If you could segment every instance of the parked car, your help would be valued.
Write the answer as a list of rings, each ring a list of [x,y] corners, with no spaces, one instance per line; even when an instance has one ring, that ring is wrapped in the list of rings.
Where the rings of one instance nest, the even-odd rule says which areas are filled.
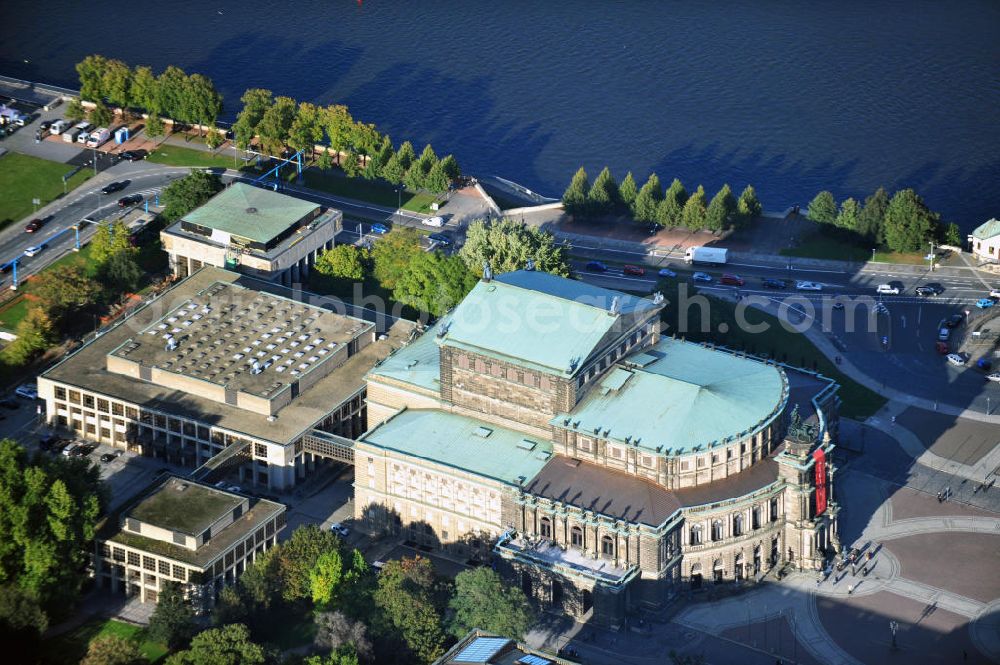
[[[379,223],[375,223],[371,225],[371,233],[380,235],[384,235],[389,233],[389,229],[386,225]]]
[[[445,225],[445,221],[443,217],[439,216],[435,216],[430,218],[422,219],[421,223],[424,225],[434,227],[442,227]]]
[[[20,397],[27,399],[34,400],[38,398],[37,387],[29,384],[24,384],[15,388],[15,394]]]
[[[232,485],[227,488],[227,491],[235,493],[242,493],[243,491],[241,487],[237,485]]]
[[[994,372],[987,375],[986,378],[988,381],[1000,383],[1000,372]]]
[[[726,273],[720,277],[720,283],[729,285],[740,286],[744,286],[745,282],[743,278],[738,275]]]
[[[975,305],[977,308],[984,309],[991,307],[995,305],[995,301],[991,298],[981,298],[976,301]]]
[[[586,270],[590,271],[599,272],[606,272],[608,269],[607,265],[602,262],[598,261],[590,261],[585,266]]]
[[[992,363],[989,359],[985,358],[979,358],[975,364],[976,368],[984,372],[988,373],[992,368]]]
[[[625,264],[623,267],[623,274],[627,275],[640,276],[645,276],[645,268],[631,264]]]
[[[676,278],[678,273],[668,268],[661,268],[658,272],[659,277],[672,278]]]
[[[702,272],[695,272],[692,276],[692,280],[697,283],[697,282],[706,283],[710,283],[714,280],[709,274]]]
[[[787,287],[787,283],[784,280],[769,278],[762,281],[762,287],[770,289],[784,289]]]
[[[102,188],[101,193],[107,195],[119,191],[125,188],[128,185],[125,183],[120,181],[116,181],[109,184]]]
[[[144,201],[144,197],[139,194],[135,194],[129,195],[123,197],[118,200],[118,207],[126,207],[132,205],[138,205]]]
[[[63,456],[70,457],[76,456],[76,451],[80,444],[71,444],[60,451]]]
[[[48,131],[54,122],[50,120],[42,120],[39,125],[39,131]]]
[[[960,354],[956,353],[951,353],[946,356],[947,361],[951,364],[957,366],[965,366],[966,359]]]
[[[890,284],[879,284],[876,289],[877,294],[882,295],[899,295],[900,290],[897,286]]]
[[[120,154],[120,159],[131,162],[140,161],[146,158],[149,152],[143,149],[139,149],[137,150],[133,150],[125,151]]]
[[[350,529],[344,525],[339,522],[331,524],[330,530],[343,538],[347,538],[350,533]]]
[[[116,455],[111,453],[106,453],[101,455],[99,459],[101,463],[109,463],[115,459]]]
[[[950,351],[948,344],[944,341],[936,341],[936,352],[942,355],[949,355]]]
[[[938,340],[943,342],[949,340],[951,332],[950,327],[944,326],[939,329]]]
[[[33,257],[40,253],[44,250],[45,245],[41,245],[37,246],[30,246],[24,250],[24,256],[29,257]]]
[[[39,230],[44,224],[44,220],[39,218],[35,218],[30,221],[25,227],[25,232],[29,233],[33,233]]]
[[[433,233],[429,235],[429,239],[438,243],[444,246],[450,245],[452,241],[448,236],[442,233]]]
[[[800,290],[817,291],[822,291],[822,284],[816,282],[808,281],[797,281],[796,284],[796,289]]]
[[[964,316],[961,314],[953,314],[945,321],[945,325],[949,328],[954,328],[962,324],[964,320]]]

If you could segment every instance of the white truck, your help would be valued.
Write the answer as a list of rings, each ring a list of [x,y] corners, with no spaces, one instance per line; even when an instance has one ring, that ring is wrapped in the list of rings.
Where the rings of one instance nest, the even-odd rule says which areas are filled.
[[[100,146],[109,140],[111,134],[109,128],[102,127],[93,131],[90,135],[86,143],[87,146],[92,148]]]
[[[723,248],[712,248],[700,246],[688,247],[685,254],[685,261],[690,264],[709,264],[722,265],[726,263],[728,250]]]
[[[58,120],[51,125],[49,129],[50,134],[55,135],[59,135],[70,125],[64,120]]]
[[[81,134],[81,130],[77,127],[73,127],[63,131],[61,135],[63,140],[68,143],[74,143],[79,135]]]

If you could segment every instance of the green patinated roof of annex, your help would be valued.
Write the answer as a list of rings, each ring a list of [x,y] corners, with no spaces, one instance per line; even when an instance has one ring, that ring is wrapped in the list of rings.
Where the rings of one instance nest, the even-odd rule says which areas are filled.
[[[257,242],[266,243],[317,208],[318,204],[242,183],[234,183],[204,204],[183,217],[184,221],[239,236]]]
[[[768,424],[781,413],[788,399],[788,381],[782,369],[760,361],[665,337],[656,346],[625,358],[596,384],[570,413],[557,415],[550,424],[587,435],[638,445],[647,450],[673,454],[690,453],[695,446],[709,447],[724,443],[728,437],[746,436]]]
[[[369,372],[369,376],[382,376],[425,389],[434,393],[440,393],[440,351],[435,343],[436,335],[444,322],[440,319],[436,325],[397,350]]]
[[[513,485],[529,481],[537,474],[552,456],[551,441],[528,436],[523,433],[472,418],[434,409],[409,409],[401,412],[361,437],[362,442],[377,447],[396,451]]]
[[[660,308],[650,300],[537,271],[520,270],[497,276],[489,282],[480,281],[446,320],[447,331],[439,343],[490,355],[531,368],[570,376],[575,373],[622,317]],[[615,298],[619,299],[620,315],[611,314],[610,309]]]
[[[998,235],[1000,235],[1000,220],[994,219],[990,219],[990,220],[981,225],[974,230],[972,234],[975,238],[982,240],[986,240]]]

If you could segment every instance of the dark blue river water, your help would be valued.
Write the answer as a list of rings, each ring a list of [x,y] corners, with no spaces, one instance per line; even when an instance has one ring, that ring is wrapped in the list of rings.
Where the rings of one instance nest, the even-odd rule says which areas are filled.
[[[347,103],[356,117],[375,123],[398,142],[409,137],[418,148],[430,141],[440,154],[454,152],[467,172],[506,177],[548,195],[559,196],[573,171],[583,163],[593,175],[607,163],[619,178],[630,168],[640,180],[653,170],[666,182],[677,175],[690,187],[702,181],[711,192],[727,181],[738,191],[750,181],[770,211],[807,201],[821,188],[831,189],[838,197],[863,196],[879,185],[916,188],[932,206],[967,229],[1000,212],[1000,5],[996,0],[953,2],[911,0],[630,2],[598,0],[572,2],[348,0],[196,2],[6,0],[0,29],[0,74],[74,86],[73,64],[92,51],[161,69],[170,63],[211,76],[226,97],[228,115],[237,112],[241,91],[255,85],[304,100]]]

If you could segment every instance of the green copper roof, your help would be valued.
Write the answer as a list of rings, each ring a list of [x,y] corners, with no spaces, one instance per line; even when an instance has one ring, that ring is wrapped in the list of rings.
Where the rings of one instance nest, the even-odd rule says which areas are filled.
[[[234,183],[201,206],[183,217],[184,221],[263,243],[267,242],[320,206],[314,203],[242,183]]]
[[[571,376],[592,353],[618,335],[622,318],[659,308],[652,301],[541,272],[523,270],[500,275],[488,282],[480,281],[446,320],[447,331],[440,343],[482,353],[534,368]],[[620,313],[609,313],[616,298]]]
[[[435,337],[443,322],[439,321],[436,325],[398,350],[369,372],[369,375],[381,376],[393,379],[438,393],[440,392],[440,351],[435,342]]]
[[[513,485],[528,481],[538,473],[552,455],[551,442],[479,420],[438,410],[405,410],[361,437],[364,443],[432,461]]]
[[[668,338],[639,355],[658,357],[653,363],[644,358],[641,368],[627,358],[599,381],[569,414],[560,414],[550,422],[556,426],[595,436],[625,442],[650,450],[690,452],[695,445],[707,447],[761,428],[779,414],[788,398],[787,379],[781,369],[756,360],[738,357],[732,354]]]
[[[982,240],[986,240],[998,235],[1000,235],[1000,220],[994,219],[990,219],[990,220],[976,228],[972,233],[973,237]]]

